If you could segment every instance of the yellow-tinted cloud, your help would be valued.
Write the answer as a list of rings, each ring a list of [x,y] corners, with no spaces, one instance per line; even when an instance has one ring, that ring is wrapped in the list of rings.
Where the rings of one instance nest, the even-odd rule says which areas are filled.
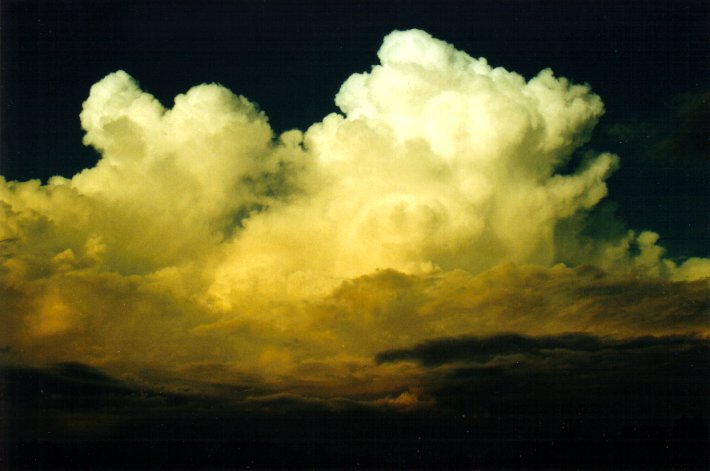
[[[606,180],[619,160],[612,154],[589,155],[571,175],[556,172],[588,138],[603,110],[602,101],[585,85],[575,85],[546,69],[530,80],[472,57],[416,29],[387,36],[379,52],[380,64],[367,73],[351,75],[335,98],[343,114],[331,114],[304,132],[293,130],[275,138],[265,115],[247,100],[216,84],[195,86],[166,109],[124,72],[113,73],[94,85],[80,115],[86,142],[103,155],[97,165],[69,178],[53,177],[48,183],[0,181],[0,305],[5,325],[0,342],[13,348],[6,358],[15,362],[81,361],[118,369],[156,369],[198,380],[249,381],[306,392],[372,394],[401,390],[382,403],[411,407],[420,398],[403,390],[420,371],[413,365],[375,365],[372,360],[378,352],[440,336],[513,332],[537,335],[577,331],[614,335],[708,332],[708,259],[691,259],[680,266],[664,258],[655,233],[649,231],[597,238],[583,235],[580,222],[607,194]]]

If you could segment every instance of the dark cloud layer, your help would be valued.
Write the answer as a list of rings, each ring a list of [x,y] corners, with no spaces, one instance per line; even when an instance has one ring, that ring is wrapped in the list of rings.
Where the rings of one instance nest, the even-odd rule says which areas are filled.
[[[408,360],[415,360],[428,367],[437,366],[458,361],[469,362],[486,363],[498,356],[521,354],[541,357],[559,352],[582,352],[586,354],[611,351],[616,353],[642,351],[649,349],[690,350],[708,355],[710,351],[710,343],[701,337],[675,336],[655,337],[649,336],[618,340],[600,337],[584,333],[570,333],[566,334],[533,337],[516,334],[503,334],[485,337],[469,337],[440,339],[422,343],[410,349],[393,350],[379,353],[376,358],[379,363]]]
[[[433,396],[439,406],[480,417],[534,418],[549,424],[542,429],[549,433],[557,427],[561,433],[569,420],[598,421],[600,426],[608,419],[611,434],[617,420],[648,420],[678,416],[706,416],[710,408],[710,342],[705,338],[690,336],[641,337],[618,339],[602,338],[586,334],[573,334],[533,337],[511,334],[486,337],[467,337],[432,340],[407,349],[382,352],[375,358],[380,362],[415,361],[429,369],[429,375],[423,386],[425,393]],[[599,431],[593,428],[579,431],[587,439]]]
[[[101,468],[132,467],[221,467],[326,466],[551,467],[555,466],[648,468],[653,467],[705,467],[709,465],[710,341],[696,336],[677,336],[612,339],[582,334],[531,337],[511,334],[431,340],[407,349],[380,353],[379,362],[418,361],[428,372],[408,388],[430,401],[428,407],[397,410],[382,406],[382,401],[361,401],[282,394],[245,387],[210,385],[210,392],[163,390],[113,378],[89,366],[63,363],[45,368],[7,367],[2,374],[11,441],[5,441],[6,460],[20,468],[67,466]]]

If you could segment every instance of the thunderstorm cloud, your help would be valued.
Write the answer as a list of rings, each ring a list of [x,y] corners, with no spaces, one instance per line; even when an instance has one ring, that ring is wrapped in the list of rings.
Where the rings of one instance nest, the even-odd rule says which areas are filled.
[[[665,257],[655,232],[627,230],[596,234],[586,230],[592,220],[607,219],[605,228],[620,226],[599,208],[620,158],[610,153],[580,153],[605,109],[588,85],[574,84],[546,69],[530,79],[473,57],[419,30],[393,32],[385,38],[372,71],[350,75],[334,99],[342,113],[328,115],[308,129],[275,135],[266,116],[254,103],[216,84],[201,84],[176,97],[172,108],[166,108],[124,71],[114,72],[93,85],[80,116],[86,143],[102,155],[97,164],[69,178],[53,177],[48,182],[0,180],[0,295],[2,363],[33,365],[62,362],[64,374],[73,361],[118,372],[135,381],[203,381],[217,378],[221,384],[247,384],[264,392],[261,401],[322,396],[357,405],[410,409],[441,400],[440,390],[414,389],[417,378],[431,378],[430,368],[406,357],[426,363],[439,354],[427,340],[453,338],[466,355],[507,355],[488,340],[460,340],[461,336],[512,334],[520,355],[541,362],[539,350],[567,349],[583,361],[630,351],[650,365],[650,354],[622,339],[644,335],[665,346],[669,335],[686,335],[694,352],[707,348],[701,339],[710,332],[708,293],[710,259],[690,258],[680,264]],[[98,377],[89,381],[120,395],[123,386]],[[452,386],[456,370],[438,373]]]

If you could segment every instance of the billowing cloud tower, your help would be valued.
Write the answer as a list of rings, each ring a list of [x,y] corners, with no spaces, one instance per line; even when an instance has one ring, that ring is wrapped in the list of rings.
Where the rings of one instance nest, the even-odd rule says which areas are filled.
[[[93,86],[80,116],[86,143],[102,154],[98,164],[70,178],[54,177],[48,183],[0,181],[0,305],[6,326],[0,336],[10,361],[37,363],[51,360],[80,361],[115,369],[151,368],[195,379],[218,377],[224,382],[251,380],[292,390],[387,391],[417,375],[416,366],[373,362],[375,354],[434,337],[515,331],[527,334],[555,334],[581,330],[603,335],[708,332],[707,295],[710,261],[692,258],[680,266],[664,257],[655,232],[631,232],[594,237],[583,231],[589,214],[607,194],[606,182],[620,158],[604,152],[573,159],[604,112],[602,101],[587,85],[576,85],[546,69],[530,80],[466,54],[420,30],[388,34],[378,54],[381,65],[346,79],[335,99],[343,114],[331,114],[305,131],[293,130],[274,137],[265,114],[248,100],[215,84],[195,86],[166,109],[123,70],[109,75]]]

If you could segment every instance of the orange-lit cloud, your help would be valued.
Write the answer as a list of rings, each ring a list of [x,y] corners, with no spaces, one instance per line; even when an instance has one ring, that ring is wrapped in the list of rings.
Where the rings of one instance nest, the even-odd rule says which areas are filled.
[[[472,57],[418,30],[387,35],[379,52],[380,65],[346,80],[335,99],[343,114],[331,114],[305,131],[292,130],[275,137],[264,114],[249,101],[216,84],[195,86],[166,109],[122,70],[94,84],[80,114],[86,142],[102,154],[98,164],[70,178],[54,177],[48,183],[0,181],[0,309],[4,317],[0,345],[10,347],[3,361],[22,363],[80,361],[138,375],[140,371],[158,371],[196,381],[214,380],[329,396],[379,397],[382,406],[410,408],[428,401],[409,388],[422,371],[416,364],[375,364],[378,352],[409,347],[432,338],[512,332],[541,336],[581,331],[603,336],[708,334],[708,281],[710,260],[694,258],[680,265],[664,257],[655,232],[637,231],[593,237],[583,231],[589,214],[607,194],[606,180],[620,160],[609,153],[589,154],[572,174],[558,171],[588,139],[603,110],[602,100],[585,85],[575,85],[545,69],[530,80]]]

